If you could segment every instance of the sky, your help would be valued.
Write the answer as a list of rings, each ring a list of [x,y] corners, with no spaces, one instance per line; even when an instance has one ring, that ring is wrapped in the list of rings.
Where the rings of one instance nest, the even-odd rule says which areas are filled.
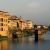
[[[50,0],[0,0],[0,10],[8,11],[9,13],[14,15],[21,16],[25,19],[28,20],[26,19],[32,20],[34,24],[39,24],[46,25],[50,25]]]

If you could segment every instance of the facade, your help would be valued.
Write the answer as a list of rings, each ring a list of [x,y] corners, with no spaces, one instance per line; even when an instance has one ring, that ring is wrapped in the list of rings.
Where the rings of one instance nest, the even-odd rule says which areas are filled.
[[[9,16],[8,23],[9,27],[13,28],[14,27],[19,28],[20,24],[19,26],[19,20],[17,16],[11,16],[10,18]]]
[[[8,32],[10,28],[13,28],[14,27],[18,29],[16,30],[21,29],[21,30],[28,29],[32,29],[33,25],[32,26],[32,21],[28,20],[27,21],[25,20],[21,17],[14,16],[10,16],[8,12],[2,11],[0,11],[0,35],[3,36],[9,36],[9,32]],[[11,33],[10,32],[10,34],[11,34]]]
[[[33,24],[31,20],[27,20],[27,29],[32,29],[33,28]]]
[[[27,21],[25,20],[21,17],[19,17],[19,23],[20,21],[19,25],[20,23],[20,29],[23,30],[27,28]]]
[[[20,23],[21,26],[20,28],[22,29],[20,30],[23,30],[27,28],[27,24],[26,21],[24,21],[20,20],[21,25]]]
[[[7,34],[8,28],[8,19],[9,15],[8,12],[0,11],[0,35],[3,36],[8,36],[8,32]]]
[[[47,29],[48,27],[44,25],[37,25],[37,29]]]
[[[41,27],[41,25],[37,25],[37,29],[40,29]]]
[[[44,25],[43,28],[45,29],[49,28],[48,27]]]

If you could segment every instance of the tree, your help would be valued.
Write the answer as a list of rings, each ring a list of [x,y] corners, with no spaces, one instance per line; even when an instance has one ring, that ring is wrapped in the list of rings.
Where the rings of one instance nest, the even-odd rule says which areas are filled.
[[[15,27],[13,27],[9,29],[9,33],[10,31],[12,33],[12,37],[15,38],[17,38],[17,36],[16,32],[17,28]]]
[[[37,28],[37,25],[34,25],[34,28]]]
[[[17,21],[17,28],[19,28],[19,23]]]
[[[50,30],[50,25],[48,27]]]

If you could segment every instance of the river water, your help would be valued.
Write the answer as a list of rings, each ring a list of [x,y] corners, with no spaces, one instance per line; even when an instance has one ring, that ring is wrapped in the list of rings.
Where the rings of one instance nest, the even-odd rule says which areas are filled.
[[[43,39],[38,41],[39,42],[35,42],[33,37],[26,37],[20,38],[17,40],[18,39],[10,40],[0,41],[0,50],[50,50],[50,32],[47,32],[47,33],[43,35]]]

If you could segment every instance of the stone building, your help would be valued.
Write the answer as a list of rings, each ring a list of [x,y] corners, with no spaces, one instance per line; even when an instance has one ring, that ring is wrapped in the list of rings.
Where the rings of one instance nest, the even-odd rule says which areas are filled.
[[[27,29],[32,29],[33,28],[33,24],[31,20],[27,20]]]
[[[7,34],[8,28],[8,19],[9,15],[8,12],[2,11],[0,11],[0,35],[3,36],[8,36],[8,32]]]

